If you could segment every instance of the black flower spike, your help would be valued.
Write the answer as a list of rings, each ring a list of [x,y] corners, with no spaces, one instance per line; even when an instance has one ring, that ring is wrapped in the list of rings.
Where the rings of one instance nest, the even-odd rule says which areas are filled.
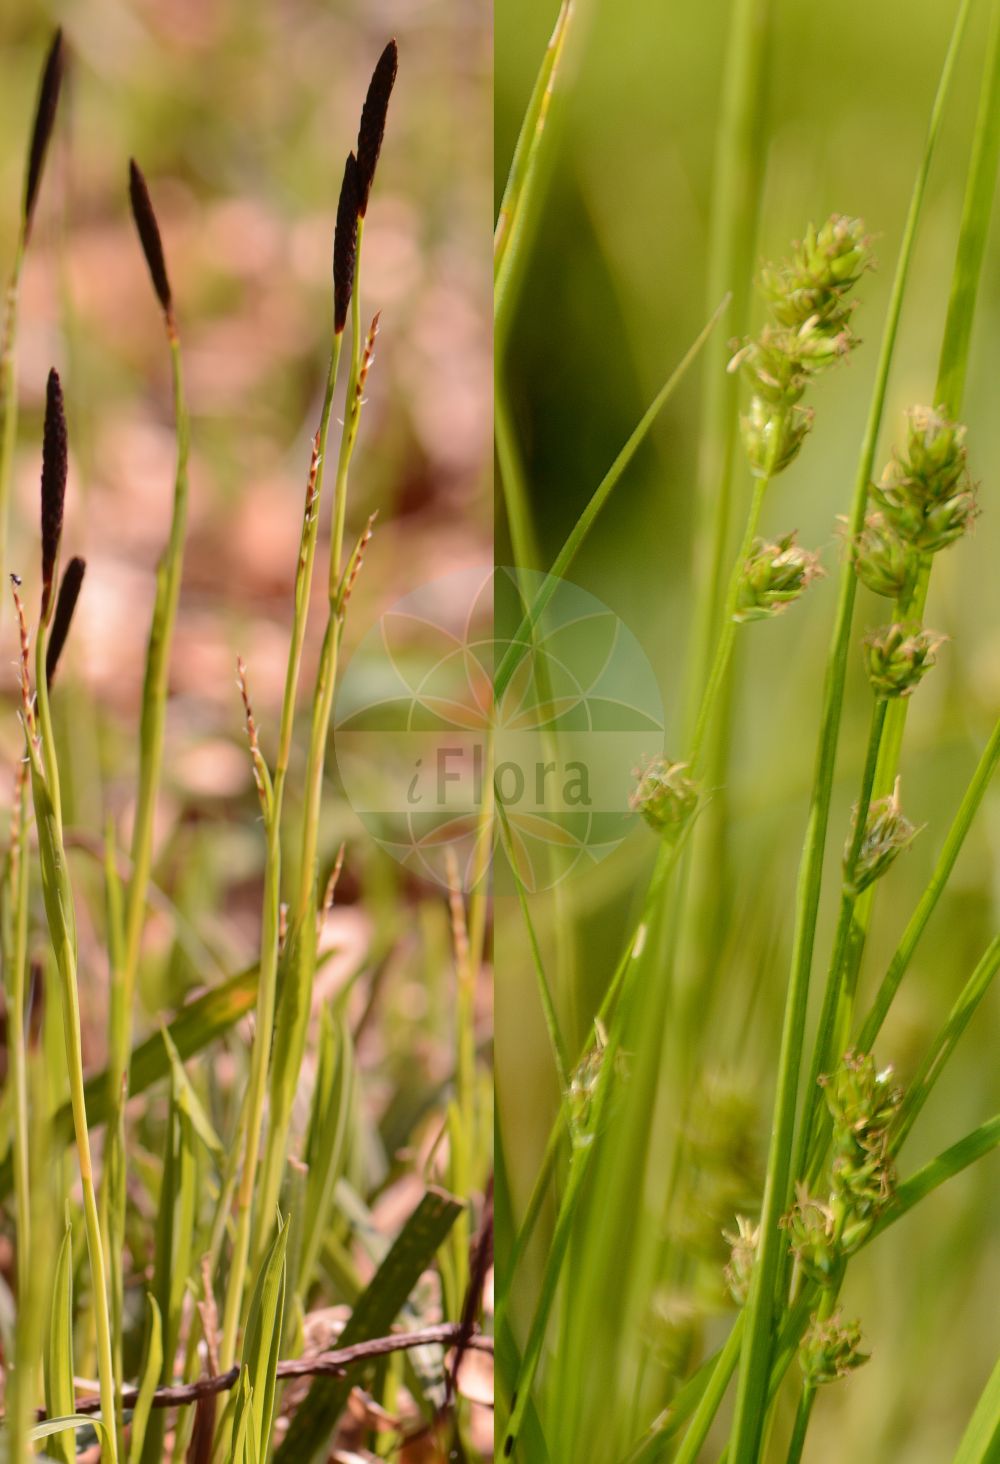
[[[398,48],[394,38],[385,47],[374,70],[363,107],[357,144],[358,180],[358,213],[361,218],[365,217],[375,171],[383,141],[388,105],[397,74]]]
[[[172,296],[166,268],[161,238],[146,181],[134,158],[129,165],[129,190],[131,207],[137,230],[155,291],[163,311],[170,317],[172,309]]]
[[[333,256],[334,314],[335,333],[340,334],[345,329],[353,286],[357,239],[358,199],[358,167],[355,155],[351,152],[347,159],[337,212]]]
[[[30,234],[45,157],[54,126],[64,67],[64,50],[61,30],[57,29],[49,49],[40,83],[33,130],[28,158],[24,199],[23,231],[26,242]]]
[[[47,621],[62,529],[68,465],[68,440],[62,389],[58,374],[53,368],[48,375],[44,426],[41,486],[42,601],[41,613],[43,621]]]
[[[56,603],[46,655],[46,682],[51,686],[68,633],[84,577],[86,566],[83,558],[75,557],[70,560],[63,575]]]

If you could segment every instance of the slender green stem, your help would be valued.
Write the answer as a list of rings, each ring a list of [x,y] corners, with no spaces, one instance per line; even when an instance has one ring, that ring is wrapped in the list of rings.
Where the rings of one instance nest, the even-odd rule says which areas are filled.
[[[960,415],[967,372],[973,316],[981,278],[1000,157],[1000,6],[994,0],[957,249],[935,385],[935,403],[953,420]],[[880,797],[891,791],[898,771],[910,698],[901,698],[892,706],[887,721],[875,792]],[[922,619],[930,583],[932,558],[924,555],[913,586],[895,603],[895,619],[902,622]],[[870,924],[876,890],[871,889],[858,905],[858,959]]]
[[[771,478],[762,476],[754,479],[751,503],[740,548],[730,576],[714,655],[701,701],[693,735],[688,750],[688,760],[693,771],[697,775],[702,763],[705,739],[729,670],[738,625],[734,618],[746,559],[750,553],[758,528],[764,500]],[[780,429],[775,428],[775,440],[780,439]]]
[[[860,1032],[856,1045],[862,1051],[869,1051],[879,1033],[917,946],[947,883],[976,813],[1000,761],[1000,721],[998,721],[967,788],[944,843],[931,877],[903,934]]]
[[[31,1260],[30,1142],[26,1044],[25,1039],[28,908],[30,872],[28,861],[28,793],[26,764],[19,763],[14,796],[14,813],[4,901],[4,961],[6,985],[9,1074],[14,1108],[12,1142],[13,1172],[17,1226],[16,1237],[17,1292],[19,1301],[28,1298]]]
[[[863,840],[871,802],[887,708],[886,700],[877,700],[874,705],[859,797],[855,810],[853,830],[844,865],[844,881],[838,920],[813,1052],[804,1089],[803,1114],[792,1172],[796,1179],[805,1179],[807,1159],[811,1151],[818,1108],[818,1079],[836,1060],[835,1039],[838,1028],[838,1014],[857,898],[853,883],[855,871]]]
[[[349,471],[361,415],[364,376],[377,325],[371,327],[364,356],[360,308],[360,274],[363,227],[359,221],[352,305],[351,364],[346,386],[345,413],[333,496],[327,618],[314,687],[297,888],[291,903],[290,933],[284,948],[290,954],[284,972],[280,1018],[285,1013],[280,1062],[273,1070],[269,1122],[261,1175],[254,1254],[262,1255],[279,1196],[291,1113],[311,997],[315,944],[305,937],[306,926],[317,919],[318,844],[324,770],[343,621],[341,562],[343,555]],[[321,443],[323,447],[341,346],[335,344],[321,430]],[[252,1122],[247,1135],[247,1156],[251,1155]],[[277,960],[277,936],[275,932],[274,955]]]
[[[294,622],[282,710],[275,783],[269,787],[265,821],[267,838],[261,944],[261,960],[242,1168],[236,1194],[236,1229],[224,1310],[220,1365],[230,1367],[234,1358],[243,1305],[254,1220],[254,1201],[277,1001],[280,925],[281,878],[280,803],[289,759],[302,646],[309,606],[323,468],[343,333],[337,333],[333,346],[317,443],[317,456],[311,472],[296,581]],[[279,1194],[290,1104],[272,1104],[260,1182],[254,1252],[261,1253]],[[353,408],[357,371],[353,367],[348,399]],[[342,544],[343,520],[335,518],[335,530]],[[360,346],[356,346],[353,359],[360,361]],[[337,503],[341,499],[338,476]],[[359,320],[355,309],[355,331]]]
[[[344,333],[336,333],[333,340],[319,427],[315,440],[314,457],[309,476],[294,591],[294,612],[281,711],[278,745],[273,777],[275,806],[279,824],[283,805],[283,792],[290,759],[303,647],[309,611],[330,424]]]
[[[275,891],[280,891],[282,882],[281,829],[284,790],[290,757],[303,646],[309,611],[330,423],[343,340],[343,332],[334,335],[319,427],[316,435],[308,481],[295,584],[293,622],[280,720],[278,747],[273,776],[273,812],[274,836],[267,840],[268,869],[265,874],[265,903],[272,909]],[[261,1193],[254,1254],[261,1254],[278,1198],[287,1130],[283,1120],[283,1104],[277,1103],[273,1105],[261,1174]],[[261,980],[268,986],[278,978],[280,925],[268,919],[262,927],[262,943]]]
[[[626,967],[594,1093],[586,1133],[581,1135],[574,1150],[566,1183],[516,1384],[503,1447],[505,1457],[511,1453],[518,1436],[528,1403],[562,1269],[572,1232],[576,1212],[590,1167],[604,1129],[616,1071],[616,1063],[641,967],[640,960],[630,958]],[[670,848],[664,864],[664,882],[675,867],[684,844],[683,838]],[[635,936],[629,950],[634,954]]]
[[[543,178],[543,165],[551,145],[552,130],[548,123],[557,78],[574,9],[573,0],[562,0],[556,23],[534,85],[518,138],[496,224],[494,239],[494,317],[498,327],[502,325],[516,263],[522,250],[528,222],[534,206],[542,191],[539,185]]]
[[[859,1249],[865,1248],[945,1182],[1000,1146],[1000,1115],[987,1121],[918,1170],[898,1187],[889,1206],[861,1241]],[[791,1309],[782,1328],[768,1389],[769,1399],[774,1397],[795,1354],[815,1301],[815,1287],[807,1287]],[[725,1347],[706,1363],[678,1396],[674,1406],[678,1411],[681,1398],[690,1389],[702,1397],[707,1386],[719,1383],[712,1373],[726,1368]],[[667,1427],[654,1431],[645,1444],[630,1455],[630,1464],[650,1464],[661,1456],[664,1442],[672,1435],[674,1429]],[[742,1327],[745,1311],[736,1318],[734,1329]],[[723,1386],[717,1393],[719,1404],[725,1391]]]
[[[103,1456],[117,1464],[115,1384],[107,1279],[86,1112],[78,986],[75,918],[57,802],[50,787],[30,728],[26,728],[26,741],[31,764],[31,776],[42,861],[42,880],[49,931],[60,980],[67,1075],[83,1197],[84,1217],[92,1279],[92,1298],[97,1346],[101,1409],[106,1430],[102,1437]],[[44,676],[45,625],[39,627],[38,654]],[[53,773],[58,780],[58,768],[53,758]],[[41,705],[43,691],[38,687],[38,700]]]
[[[741,1348],[745,1313],[741,1311],[737,1317],[727,1339],[720,1352],[716,1363],[687,1430],[674,1458],[673,1464],[696,1464],[700,1451],[727,1389],[738,1362]]]
[[[729,29],[713,181],[708,248],[707,309],[731,290],[730,329],[740,339],[748,329],[750,286],[759,209],[764,150],[761,144],[768,33],[772,0],[733,0]],[[691,724],[709,674],[716,637],[730,542],[732,479],[738,439],[738,377],[721,369],[718,349],[706,361],[698,478],[699,525],[696,532],[694,570],[699,611],[689,695]]]
[[[532,642],[532,634],[561,580],[565,576],[607,501],[654,424],[659,414],[681,382],[724,313],[728,303],[728,296],[720,304],[713,315],[653,400],[592,496],[558,553],[533,603],[512,639],[497,668],[494,680],[494,697],[498,702]]]
[[[748,1321],[741,1361],[731,1445],[732,1464],[755,1464],[762,1436],[771,1353],[775,1283],[781,1263],[781,1234],[777,1224],[788,1203],[799,1069],[802,1055],[814,940],[856,590],[854,568],[848,561],[842,569],[832,641],[828,659],[813,787],[797,892],[791,970],[786,1001],[761,1227],[761,1245],[748,1304]],[[906,284],[931,163],[969,7],[969,0],[960,6],[932,110],[928,132],[909,207],[889,303],[849,517],[849,534],[853,538],[861,531]]]
[[[514,430],[508,397],[497,367],[494,391],[494,437],[497,465],[504,501],[513,562],[520,569],[535,569],[542,562],[531,518],[527,487],[517,459]]]
[[[954,1004],[943,1027],[930,1046],[909,1085],[893,1131],[892,1146],[896,1152],[905,1139],[969,1022],[989,989],[1000,967],[1000,936],[996,936],[991,942]]]
[[[786,1464],[800,1464],[807,1431],[816,1394],[816,1387],[806,1383],[800,1394],[787,1455]]]
[[[113,1094],[119,1089],[121,1074],[128,1071],[130,1036],[137,970],[151,873],[154,814],[162,770],[170,656],[180,594],[187,517],[190,428],[184,393],[180,343],[171,322],[167,323],[177,444],[177,459],[171,524],[167,546],[157,572],[157,586],[147,652],[140,729],[140,754],[136,811],[131,850],[132,875],[127,892],[124,929],[124,965],[121,975],[123,1023],[118,1035],[118,1048],[109,1067]]]
[[[267,847],[265,870],[261,947],[262,955],[255,1012],[256,1016],[247,1104],[247,1120],[243,1161],[236,1196],[236,1226],[224,1310],[222,1339],[220,1345],[220,1368],[227,1369],[233,1365],[247,1273],[255,1187],[276,1002],[278,937],[280,918],[280,869],[279,834],[272,798],[264,813]]]
[[[497,798],[496,805],[499,813],[510,865],[527,934],[538,985],[539,994],[547,1029],[562,1100],[564,1102],[569,1090],[571,1077],[566,1050],[550,985],[546,973],[541,950],[531,913],[526,891],[516,865],[516,857],[510,841],[509,825],[502,801]]]

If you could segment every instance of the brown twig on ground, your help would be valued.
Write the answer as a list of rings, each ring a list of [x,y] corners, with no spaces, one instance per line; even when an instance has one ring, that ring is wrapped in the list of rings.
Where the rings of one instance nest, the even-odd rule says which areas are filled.
[[[276,1376],[283,1379],[321,1375],[342,1375],[350,1365],[395,1352],[436,1344],[449,1347],[459,1341],[463,1330],[461,1324],[447,1323],[427,1327],[415,1332],[400,1333],[360,1342],[348,1347],[327,1351],[310,1358],[279,1361]],[[152,1406],[161,1408],[187,1405],[207,1396],[229,1390],[239,1381],[240,1369],[238,1365],[217,1376],[202,1378],[191,1384],[161,1386],[153,1395]],[[493,1338],[475,1332],[465,1343],[466,1348],[493,1353]],[[74,1409],[77,1414],[92,1414],[100,1412],[100,1399],[95,1396],[76,1400]],[[138,1398],[138,1388],[123,1389],[121,1401],[123,1408],[133,1407]],[[47,1416],[42,1410],[37,1415],[40,1422]]]

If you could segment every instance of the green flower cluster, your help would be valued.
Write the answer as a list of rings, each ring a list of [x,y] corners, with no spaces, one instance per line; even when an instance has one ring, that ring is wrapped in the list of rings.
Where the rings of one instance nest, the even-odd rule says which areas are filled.
[[[834,1312],[830,1317],[821,1319],[814,1314],[800,1345],[799,1360],[807,1383],[813,1388],[835,1381],[851,1372],[868,1360],[869,1354],[861,1351],[861,1333],[858,1321],[843,1322],[840,1312]]]
[[[757,538],[745,563],[740,583],[734,619],[741,622],[774,617],[786,609],[789,604],[801,596],[810,583],[824,574],[817,555],[798,546],[794,530],[772,544]]]
[[[687,763],[672,763],[660,757],[651,761],[639,774],[639,780],[629,800],[630,808],[641,815],[657,833],[669,843],[676,842],[696,812],[700,796],[699,786],[686,774]]]
[[[873,1055],[848,1052],[835,1073],[825,1080],[825,1096],[833,1121],[833,1158],[831,1177],[833,1204],[838,1216],[846,1215],[845,1233],[849,1227],[852,1246],[857,1244],[891,1197],[894,1177],[889,1145],[892,1126],[902,1100],[902,1090],[893,1083],[892,1068],[877,1069]]]
[[[810,225],[803,240],[795,246],[790,259],[763,269],[760,284],[771,318],[757,337],[746,341],[731,360],[729,370],[743,369],[753,392],[747,414],[742,419],[743,439],[754,474],[768,479],[792,463],[812,425],[812,412],[800,402],[811,379],[849,353],[857,342],[849,323],[854,306],[847,296],[873,261],[861,221],[835,215],[818,229]]]
[[[856,859],[851,865],[851,854],[854,838],[853,828],[845,849],[844,864],[845,889],[848,893],[856,896],[882,876],[901,852],[908,848],[919,831],[901,812],[899,790],[901,781],[897,778],[893,793],[887,797],[876,801],[869,808],[862,838]]]
[[[923,677],[935,663],[937,650],[946,638],[921,626],[894,623],[869,633],[864,642],[866,667],[870,683],[879,699],[891,699],[909,696]]]
[[[833,1154],[827,1198],[811,1197],[803,1186],[798,1187],[796,1204],[782,1222],[790,1236],[790,1247],[804,1273],[824,1287],[834,1283],[844,1258],[857,1250],[892,1195],[895,1176],[890,1153],[891,1128],[903,1096],[893,1083],[891,1069],[879,1071],[871,1055],[848,1052],[834,1074],[821,1080],[833,1123]]]
[[[854,562],[859,579],[877,593],[894,599],[909,594],[923,557],[935,554],[966,533],[977,513],[975,493],[968,471],[964,427],[949,420],[941,410],[918,406],[909,410],[906,448],[895,451],[878,485],[872,485],[870,495],[874,506],[854,547]]]

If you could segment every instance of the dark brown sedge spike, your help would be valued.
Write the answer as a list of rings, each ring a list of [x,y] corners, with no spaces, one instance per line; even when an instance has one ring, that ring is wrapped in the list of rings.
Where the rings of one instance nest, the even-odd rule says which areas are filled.
[[[385,47],[374,70],[363,107],[357,144],[358,182],[358,216],[365,218],[375,171],[383,142],[388,106],[397,73],[399,51],[393,38]]]
[[[75,556],[69,561],[61,581],[46,652],[46,683],[51,686],[69,630],[83,581],[86,567],[84,559]]]
[[[23,229],[25,243],[30,234],[45,157],[54,126],[64,67],[64,50],[61,30],[56,30],[48,52],[40,83],[33,130],[28,157],[24,198]]]
[[[356,256],[358,211],[357,198],[357,163],[354,153],[349,153],[347,160],[338,205],[335,230],[333,258],[334,314],[335,333],[340,334],[345,328],[352,294]]]
[[[166,268],[161,238],[146,180],[133,158],[129,164],[129,192],[132,213],[155,291],[161,307],[169,319],[172,315],[172,296]]]
[[[68,440],[62,389],[58,374],[53,368],[48,375],[44,426],[41,485],[42,597],[41,618],[47,622],[59,545],[62,532],[68,463]]]

